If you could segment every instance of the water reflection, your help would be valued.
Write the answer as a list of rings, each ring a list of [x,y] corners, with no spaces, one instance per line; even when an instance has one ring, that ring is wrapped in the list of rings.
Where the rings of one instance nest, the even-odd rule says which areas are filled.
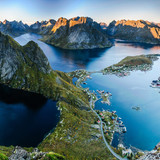
[[[58,48],[55,47],[55,50],[59,57],[61,57],[61,58],[66,60],[69,63],[75,65],[73,64],[77,64],[79,67],[84,68],[85,68],[87,64],[95,58],[99,58],[103,56],[108,49],[101,49],[85,50],[66,50]]]
[[[117,40],[115,42],[116,45],[121,45],[135,48],[150,49],[155,50],[160,49],[160,45],[151,44],[141,43],[134,42],[130,43],[132,42],[128,42]]]
[[[28,92],[21,90],[16,89],[12,89],[4,85],[0,84],[0,101],[1,101],[7,104],[14,104],[21,103],[25,104],[28,108],[35,109],[40,109],[47,101],[47,99],[43,96],[42,95],[30,92]]]

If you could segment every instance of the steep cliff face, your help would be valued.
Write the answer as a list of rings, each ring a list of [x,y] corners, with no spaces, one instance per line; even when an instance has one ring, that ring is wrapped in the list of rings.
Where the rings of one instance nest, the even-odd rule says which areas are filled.
[[[26,24],[25,23],[24,25],[22,21],[19,22],[15,21],[8,22],[10,21],[4,20],[6,21],[0,22],[0,31],[4,33],[5,34],[9,35],[13,37],[15,37],[25,33],[28,32],[29,28],[30,27]]]
[[[53,71],[51,68],[47,59],[43,52],[38,46],[35,42],[31,41],[24,46],[20,46],[17,42],[7,35],[2,35],[4,34],[0,33],[0,83],[6,84],[11,87],[13,88],[22,89],[42,94],[47,97],[50,97],[55,100],[60,100],[62,99],[67,102],[72,104],[73,103],[79,105],[84,105],[84,103],[81,98],[75,98],[75,96],[79,95],[80,90],[78,90],[73,84],[72,86],[72,81],[70,77],[68,77],[65,73],[57,71]]]
[[[29,66],[36,65],[37,69],[43,72],[44,73],[49,73],[51,70],[47,59],[40,48],[38,46],[35,42],[32,41],[27,44],[23,47],[21,46],[10,37],[7,34],[6,36],[1,33],[0,34],[0,75],[0,79],[4,81],[6,81],[10,80],[17,71],[18,69],[23,67],[24,64],[31,65]]]
[[[153,23],[151,23],[147,21],[140,20],[136,21],[126,20],[123,20],[119,21],[112,21],[109,25],[107,29],[107,33],[114,38],[116,38],[129,41],[136,42],[148,43],[155,44],[160,44],[160,27],[159,27]]]
[[[55,20],[51,19],[48,21],[42,21],[40,22],[38,21],[30,26],[30,32],[38,33],[39,34],[43,34],[41,35],[45,34],[46,35],[50,33],[52,29],[56,22]]]
[[[107,37],[103,32],[100,25],[92,20],[91,18],[85,17],[76,17],[68,20],[65,18],[59,18],[52,29],[52,31],[50,35],[48,36],[44,36],[42,40],[45,41],[45,42],[53,45],[59,47],[66,49],[84,49],[103,48],[112,46],[111,42],[109,41]]]

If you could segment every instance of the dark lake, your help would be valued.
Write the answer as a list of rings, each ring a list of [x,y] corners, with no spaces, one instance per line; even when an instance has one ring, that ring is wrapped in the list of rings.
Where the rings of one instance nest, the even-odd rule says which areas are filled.
[[[41,95],[33,93],[8,88],[7,86],[1,85],[0,86],[0,145],[10,146],[11,145],[16,145],[28,147],[34,146],[33,147],[37,146],[42,140],[43,140],[44,136],[48,134],[57,124],[59,120],[59,117],[60,113],[57,109],[56,104],[56,102],[47,99]]]

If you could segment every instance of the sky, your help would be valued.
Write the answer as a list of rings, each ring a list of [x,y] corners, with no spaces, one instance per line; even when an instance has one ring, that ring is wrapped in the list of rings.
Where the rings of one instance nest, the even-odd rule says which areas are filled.
[[[160,23],[160,0],[0,0],[0,22],[6,19],[10,21],[15,20],[20,21],[21,19],[24,23],[31,24],[37,21],[47,20],[52,19],[56,20],[61,17],[70,18],[78,16],[87,16],[93,18],[94,21],[101,22],[109,23],[114,20],[128,19],[135,20],[141,19],[146,20],[153,22]]]

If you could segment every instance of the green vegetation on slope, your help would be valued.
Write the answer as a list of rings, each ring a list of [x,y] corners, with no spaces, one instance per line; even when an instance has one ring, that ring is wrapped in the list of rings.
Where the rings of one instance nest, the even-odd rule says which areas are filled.
[[[133,66],[146,64],[150,64],[151,66],[152,62],[151,59],[143,55],[139,55],[141,56],[128,56],[119,62],[120,63],[115,64],[115,66],[124,66],[122,65],[129,66]]]
[[[43,151],[54,150],[54,151],[64,155],[67,159],[110,159],[112,156],[103,143],[101,138],[100,131],[95,128],[94,128],[90,125],[93,124],[97,121],[96,115],[95,115],[91,112],[89,112],[85,110],[80,110],[76,107],[61,101],[60,102],[59,100],[58,105],[60,107],[61,113],[61,117],[60,122],[56,128],[54,132],[44,139],[42,143],[39,145],[39,149]]]
[[[0,154],[0,160],[8,160],[8,157],[5,155],[1,153]]]
[[[11,155],[14,148],[13,146],[8,147],[2,146],[0,146],[0,153],[5,155],[9,157]],[[1,160],[1,159],[0,158],[0,160]]]
[[[72,78],[66,74],[62,72],[58,71],[53,71],[50,67],[46,58],[41,50],[38,45],[33,42],[29,42],[26,46],[22,47],[18,44],[11,38],[7,36],[0,35],[4,39],[6,40],[4,45],[3,41],[0,49],[2,50],[1,54],[7,50],[8,54],[3,61],[5,66],[11,63],[16,64],[9,68],[15,67],[16,71],[10,71],[9,74],[13,75],[12,77],[8,76],[8,71],[5,75],[5,77],[0,76],[0,82],[9,86],[13,88],[26,90],[32,92],[39,93],[50,99],[59,101],[57,103],[61,111],[60,121],[55,129],[55,131],[45,138],[39,146],[38,146],[40,150],[48,152],[53,151],[65,156],[68,159],[112,159],[112,156],[103,143],[101,138],[100,131],[91,126],[97,121],[96,116],[90,111],[89,104],[89,97],[81,90],[72,84]],[[10,151],[8,153],[0,148],[0,152],[5,154],[9,157]],[[0,70],[0,74],[5,72]],[[13,61],[6,61],[10,59]],[[13,148],[7,148],[11,150]],[[6,39],[9,38],[9,40]]]

